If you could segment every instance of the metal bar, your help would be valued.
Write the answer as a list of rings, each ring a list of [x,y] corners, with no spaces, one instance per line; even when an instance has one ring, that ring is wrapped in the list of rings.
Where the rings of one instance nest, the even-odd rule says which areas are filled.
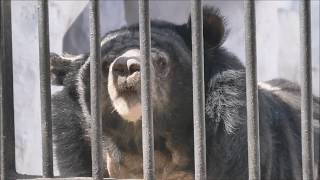
[[[0,179],[9,179],[10,176],[14,176],[16,171],[15,166],[15,146],[14,123],[14,110],[13,87],[13,78],[12,55],[12,37],[11,14],[11,1],[0,1],[0,52],[0,117],[0,133],[1,131],[0,137],[1,141],[0,148],[1,149],[0,160],[1,167],[0,174]]]
[[[310,0],[304,0],[300,2],[300,27],[301,32],[300,36],[301,40],[301,130],[302,152],[302,158],[303,180],[312,180],[314,176],[314,170],[313,165],[314,161],[313,142],[312,107],[312,75],[311,48],[311,25],[310,4]]]
[[[48,0],[40,0],[38,5],[39,5],[38,23],[39,29],[39,44],[40,76],[40,80],[41,114],[42,141],[42,163],[43,177],[53,177],[53,168],[52,135],[52,131],[51,108],[51,100],[50,77],[50,60],[49,62],[50,56],[49,29],[48,6]]]
[[[91,96],[91,127],[92,163],[92,175],[93,179],[98,180],[103,179],[103,165],[102,161],[103,157],[102,152],[102,124],[100,107],[101,91],[101,67],[100,63],[101,59],[100,36],[100,19],[99,12],[100,14],[99,8],[100,0],[90,0],[89,20],[90,22],[90,82],[91,90],[90,88]]]
[[[37,178],[32,177],[28,178],[19,178],[15,180],[92,180],[92,178],[90,177],[79,177],[63,178]],[[103,178],[103,180],[144,180],[142,179],[121,179],[107,178]]]
[[[142,125],[143,147],[143,172],[145,180],[151,180],[155,179],[154,173],[155,169],[154,160],[154,153],[153,120],[153,112],[151,92],[151,87],[150,60],[151,37],[150,30],[149,0],[139,0],[139,24],[140,42],[141,64],[141,92],[142,114]]]
[[[205,105],[204,86],[204,65],[203,42],[203,17],[202,0],[191,0],[191,16],[192,38],[192,63],[193,85],[193,101],[194,135],[194,146],[195,168],[195,180],[206,180],[206,154],[205,121],[205,113],[204,109]]]
[[[29,175],[21,174],[17,174],[17,176],[13,179],[16,180],[92,180],[92,177],[72,177],[66,178],[61,177],[47,178],[41,178],[40,176],[36,175]],[[103,180],[130,180],[128,179],[121,179],[107,178],[103,178]],[[129,179],[132,180],[143,180],[141,179]]]
[[[4,122],[3,118],[2,113],[3,115],[3,97],[2,99],[3,90],[2,79],[3,75],[2,70],[4,58],[4,51],[3,53],[4,47],[4,37],[3,30],[4,30],[2,22],[4,20],[2,20],[4,15],[2,14],[3,10],[3,4],[1,0],[0,5],[0,179],[4,179],[6,175],[7,174],[5,165],[5,161],[4,156],[5,158],[4,149],[4,141],[3,141],[5,134],[4,136],[3,120]]]
[[[247,124],[248,146],[248,162],[249,176],[249,180],[260,180],[261,176],[260,171],[260,153],[259,130],[259,116],[258,101],[257,78],[257,70],[256,47],[256,39],[255,6],[255,0],[246,0],[245,3],[245,35],[246,39],[245,43],[246,51],[246,88],[247,110]]]

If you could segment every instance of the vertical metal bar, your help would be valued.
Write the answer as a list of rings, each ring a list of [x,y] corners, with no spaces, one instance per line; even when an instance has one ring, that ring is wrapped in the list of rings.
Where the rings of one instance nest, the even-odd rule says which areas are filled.
[[[92,141],[91,139],[92,149],[92,175],[93,179],[98,180],[103,179],[103,168],[102,158],[103,160],[102,151],[102,124],[100,107],[101,91],[101,67],[100,63],[101,59],[100,38],[100,18],[99,14],[100,14],[99,8],[100,0],[90,0],[89,21],[90,19],[90,82],[91,90],[90,88],[91,96],[91,135]]]
[[[4,140],[3,140],[5,136],[4,133],[3,122],[4,120],[2,115],[3,113],[3,100],[2,96],[3,92],[3,86],[2,81],[3,83],[2,77],[3,79],[3,70],[2,70],[4,59],[4,51],[3,53],[4,47],[4,37],[3,30],[4,30],[2,22],[3,16],[4,16],[2,12],[3,12],[3,4],[1,0],[0,3],[0,179],[4,179],[7,173],[6,172],[5,161],[4,156],[5,158],[4,149]]]
[[[314,161],[313,146],[313,132],[312,117],[313,119],[312,112],[312,74],[311,67],[312,69],[311,54],[311,25],[310,4],[310,0],[304,0],[300,2],[300,27],[301,32],[300,36],[301,40],[301,129],[302,151],[302,158],[303,180],[312,180],[314,176],[314,170],[313,165]]]
[[[14,118],[13,81],[12,56],[12,42],[11,9],[11,1],[0,1],[0,60],[0,117],[0,128],[1,148],[0,161],[1,166],[0,173],[0,179],[9,179],[10,176],[15,174],[16,171],[15,166],[15,151]]]
[[[155,168],[154,163],[154,148],[153,125],[153,111],[151,93],[151,86],[150,61],[150,53],[151,39],[150,28],[149,5],[149,0],[139,0],[139,25],[140,41],[141,63],[141,91],[142,113],[142,124],[143,146],[143,162],[144,180],[151,180],[155,179],[154,172]]]
[[[40,0],[38,5],[39,5],[38,9],[39,15],[38,19],[39,35],[39,44],[40,76],[41,114],[42,141],[42,163],[43,177],[53,177],[53,168],[52,135],[52,131],[51,108],[51,100],[50,77],[50,57],[49,34],[49,29],[48,6],[48,0]]]
[[[204,107],[205,107],[204,84],[204,65],[203,42],[203,17],[202,0],[191,0],[191,15],[192,37],[192,62],[193,84],[193,104],[194,126],[194,146],[195,168],[195,180],[206,180],[206,153],[205,122]]]
[[[247,110],[247,124],[248,146],[248,162],[249,176],[249,180],[260,180],[260,153],[259,130],[259,115],[258,102],[257,79],[256,40],[255,5],[255,0],[246,0],[245,3],[245,35],[246,39],[245,43],[246,51],[246,88]]]

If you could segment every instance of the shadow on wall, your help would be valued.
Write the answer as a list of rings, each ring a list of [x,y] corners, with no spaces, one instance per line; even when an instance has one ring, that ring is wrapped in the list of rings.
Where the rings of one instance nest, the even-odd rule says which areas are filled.
[[[64,53],[75,54],[80,54],[89,52],[89,15],[88,17],[89,11],[89,6],[88,4],[81,13],[75,20],[65,34],[63,38],[62,48]],[[124,2],[120,1],[101,1],[100,12],[101,36],[110,31],[121,27],[127,24],[125,20],[124,13]]]

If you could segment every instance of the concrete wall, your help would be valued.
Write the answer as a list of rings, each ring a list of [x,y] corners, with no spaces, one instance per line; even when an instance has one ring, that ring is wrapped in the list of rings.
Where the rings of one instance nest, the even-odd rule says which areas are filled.
[[[41,173],[41,145],[40,122],[40,97],[38,53],[37,5],[37,1],[12,1],[12,19],[13,61],[14,83],[15,126],[16,136],[16,153],[17,169],[19,172],[26,173],[37,174]],[[60,53],[62,52],[62,39],[65,32],[69,27],[74,18],[78,15],[87,4],[87,2],[77,2],[76,7],[74,1],[50,1],[50,39],[51,50]]]

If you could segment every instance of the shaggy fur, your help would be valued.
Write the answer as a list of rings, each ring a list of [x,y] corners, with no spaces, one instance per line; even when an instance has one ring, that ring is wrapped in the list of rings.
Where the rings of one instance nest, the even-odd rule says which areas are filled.
[[[152,56],[152,96],[154,112],[154,140],[156,169],[155,170],[157,179],[193,179],[194,172],[193,149],[192,79],[191,55],[191,32],[190,20],[185,24],[179,25],[158,21],[151,22],[152,53],[161,52],[165,54],[165,63],[158,63],[159,58]],[[204,27],[205,101],[206,143],[208,179],[226,180],[243,179],[248,179],[246,107],[244,67],[237,58],[221,46],[228,32],[223,19],[216,9],[205,7],[204,12]],[[51,58],[52,66],[53,83],[65,86],[63,90],[54,95],[52,99],[53,107],[53,128],[55,147],[59,170],[62,176],[91,176],[90,121],[90,88],[89,75],[90,66],[88,56],[77,56],[71,60],[53,54]],[[301,160],[299,88],[293,83],[283,80],[274,80],[259,85],[261,172],[262,179],[279,180],[287,180],[301,179]],[[121,54],[133,49],[139,49],[139,34],[138,25],[133,25],[108,33],[102,40],[101,46],[102,54],[102,95],[101,100],[104,162],[106,166],[106,176],[117,178],[142,178],[142,154],[141,119],[134,121],[128,121],[120,116],[110,99],[108,88],[108,80],[113,68],[109,66],[118,59]],[[314,116],[319,119],[319,99],[315,97]],[[320,149],[316,149],[316,161]],[[318,143],[319,134],[314,141]]]

